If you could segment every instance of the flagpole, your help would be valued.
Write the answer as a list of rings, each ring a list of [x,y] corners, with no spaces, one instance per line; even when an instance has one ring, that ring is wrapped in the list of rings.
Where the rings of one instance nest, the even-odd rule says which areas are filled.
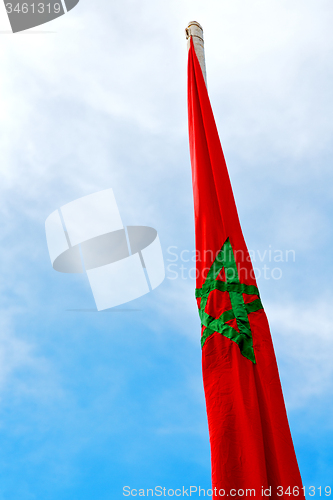
[[[212,483],[212,499],[219,500],[221,490],[226,496],[233,496],[231,492],[250,491],[250,496],[270,496],[270,500],[305,500],[304,491],[289,427],[275,355],[267,318],[260,297],[250,257],[241,228],[226,164],[207,90],[204,52],[203,31],[198,22],[191,22],[185,31],[189,42],[188,73],[188,90],[187,94],[190,154],[192,167],[196,252],[200,257],[196,262],[196,288],[195,293],[201,322],[202,369],[211,449]]]
[[[193,42],[196,54],[198,58],[204,78],[207,87],[207,81],[205,60],[204,43],[203,33],[203,29],[199,23],[195,21],[190,22],[185,30],[186,36],[187,41],[188,39],[187,47],[189,51],[191,38]]]

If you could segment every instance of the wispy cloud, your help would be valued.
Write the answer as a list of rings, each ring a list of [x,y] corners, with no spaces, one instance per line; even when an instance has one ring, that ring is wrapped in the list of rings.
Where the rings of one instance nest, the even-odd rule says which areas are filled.
[[[333,321],[331,313],[331,304],[332,300],[329,293],[308,303],[295,300],[277,304],[268,303],[266,309],[271,327],[278,360],[281,364],[280,369],[285,387],[285,392],[289,408],[305,407],[320,397],[325,397],[333,391],[333,366],[331,361],[333,354]]]

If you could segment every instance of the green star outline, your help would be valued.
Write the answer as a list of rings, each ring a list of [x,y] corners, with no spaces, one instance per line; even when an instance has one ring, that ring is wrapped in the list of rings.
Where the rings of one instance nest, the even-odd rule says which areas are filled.
[[[247,285],[240,283],[237,267],[234,256],[233,250],[229,238],[227,238],[211,267],[208,273],[205,281],[202,287],[195,290],[195,294],[196,298],[201,298],[199,310],[199,314],[202,326],[206,326],[201,339],[201,346],[203,347],[208,337],[215,332],[217,332],[237,343],[243,356],[256,363],[254,351],[252,334],[249,322],[248,315],[263,308],[260,298],[258,288],[253,285]],[[215,290],[225,291],[229,293],[232,309],[222,313],[219,318],[215,318],[206,313],[205,310],[210,293]],[[257,295],[258,298],[246,304],[245,305],[242,293],[253,295]],[[236,318],[239,333],[236,329],[225,323]],[[225,271],[226,282],[217,279],[223,267]]]

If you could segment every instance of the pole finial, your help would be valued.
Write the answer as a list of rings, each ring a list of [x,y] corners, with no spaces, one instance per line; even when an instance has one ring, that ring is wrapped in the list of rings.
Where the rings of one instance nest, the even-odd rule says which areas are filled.
[[[185,31],[186,35],[186,37],[188,40],[190,36],[194,36],[200,38],[203,42],[203,29],[201,25],[196,21],[191,21],[188,25]]]
[[[196,54],[198,58],[206,84],[207,85],[206,69],[205,60],[204,46],[203,29],[201,25],[196,21],[191,21],[185,30],[186,38],[188,41],[187,47],[190,48],[190,42],[191,38],[192,38]]]

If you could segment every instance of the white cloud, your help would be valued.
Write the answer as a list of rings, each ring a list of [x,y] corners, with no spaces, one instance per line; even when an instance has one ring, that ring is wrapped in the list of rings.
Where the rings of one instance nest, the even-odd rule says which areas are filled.
[[[265,306],[271,328],[278,361],[281,362],[280,370],[285,387],[285,394],[288,407],[292,408],[305,407],[317,398],[332,393],[333,387],[333,320],[331,312],[331,296],[327,295],[308,303],[292,301],[292,302],[276,304],[269,303]]]
[[[61,397],[62,393],[50,361],[40,354],[34,344],[24,339],[24,335],[19,335],[9,320],[5,320],[11,315],[3,311],[2,315],[0,339],[0,399],[10,401],[17,399],[21,400],[27,398],[50,403]]]

